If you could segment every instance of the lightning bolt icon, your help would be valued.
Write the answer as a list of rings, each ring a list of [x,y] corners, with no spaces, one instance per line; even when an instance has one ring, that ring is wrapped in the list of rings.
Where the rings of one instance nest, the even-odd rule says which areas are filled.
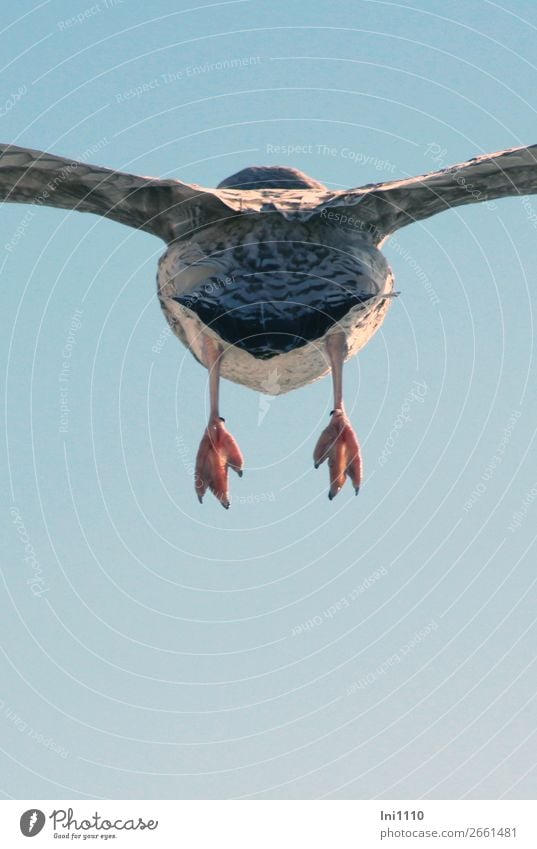
[[[29,821],[29,825],[28,830],[30,833],[33,829],[37,819],[37,814],[34,810],[31,815]]]

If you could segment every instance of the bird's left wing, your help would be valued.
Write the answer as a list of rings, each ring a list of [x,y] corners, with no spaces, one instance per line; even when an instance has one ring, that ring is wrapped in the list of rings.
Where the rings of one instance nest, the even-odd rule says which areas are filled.
[[[209,190],[170,179],[137,176],[59,157],[45,152],[7,145],[0,145],[0,201],[36,204],[94,213],[126,225],[149,232],[169,242],[193,228],[232,214],[231,210]]]
[[[350,228],[354,226],[369,232],[376,244],[400,228],[456,206],[498,199],[511,196],[519,196],[537,193],[537,145],[514,148],[478,157],[463,163],[413,178],[370,185],[348,191],[339,192],[324,204],[320,214],[336,224],[340,221]]]

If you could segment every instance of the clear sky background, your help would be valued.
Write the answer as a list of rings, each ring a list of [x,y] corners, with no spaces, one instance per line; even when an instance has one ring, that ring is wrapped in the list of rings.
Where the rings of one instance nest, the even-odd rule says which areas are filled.
[[[232,478],[233,507],[227,512],[209,495],[201,508],[194,494],[191,470],[207,414],[207,374],[167,330],[154,290],[160,240],[95,216],[7,204],[0,211],[2,351],[6,377],[0,687],[0,792],[7,798],[534,798],[536,793],[535,668],[537,469],[534,328],[537,255],[537,198],[460,208],[400,231],[385,249],[401,292],[378,335],[345,369],[346,405],[361,439],[367,479],[357,499],[349,485],[329,504],[327,470],[313,471],[312,450],[332,406],[329,379],[268,402],[247,389],[223,382],[222,411],[247,460],[244,478]],[[224,3],[22,1],[2,13],[0,140],[141,174],[171,177],[210,186],[248,164],[289,164],[336,188],[411,176],[503,148],[537,142],[537,9],[531,0],[290,2],[282,0],[240,0]]]

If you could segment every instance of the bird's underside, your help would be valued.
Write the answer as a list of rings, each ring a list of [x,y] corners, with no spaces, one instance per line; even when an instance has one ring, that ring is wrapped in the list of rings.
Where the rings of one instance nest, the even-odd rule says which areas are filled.
[[[263,392],[278,394],[306,384],[331,370],[334,395],[334,411],[314,450],[315,467],[327,459],[330,469],[330,498],[336,496],[348,476],[358,492],[362,476],[359,444],[344,411],[342,385],[343,361],[363,347],[382,322],[393,296],[393,276],[379,249],[386,238],[401,227],[456,206],[537,192],[537,146],[516,148],[484,156],[419,177],[334,192],[294,169],[274,166],[247,168],[227,179],[215,189],[119,172],[19,147],[0,144],[0,200],[91,212],[161,237],[169,246],[159,264],[158,286],[161,305],[176,334],[210,372],[211,416],[196,459],[196,490],[200,501],[208,488],[228,508],[228,468],[242,474],[243,461],[238,446],[223,424],[219,409],[220,375]]]
[[[360,236],[349,237],[330,227],[318,215],[304,222],[286,221],[279,213],[255,214],[208,228],[191,242],[180,242],[170,247],[159,263],[158,287],[160,300],[167,319],[179,337],[204,365],[203,337],[210,334],[223,348],[221,375],[255,390],[272,394],[282,394],[317,379],[331,369],[323,340],[336,329],[345,335],[347,356],[352,356],[365,344],[382,322],[392,297],[392,274],[382,254]]]

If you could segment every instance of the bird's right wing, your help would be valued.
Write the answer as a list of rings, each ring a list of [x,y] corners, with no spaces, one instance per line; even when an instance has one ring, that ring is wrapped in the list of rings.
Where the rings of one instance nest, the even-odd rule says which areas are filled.
[[[0,145],[0,201],[43,205],[94,213],[158,236],[168,242],[201,225],[232,214],[230,209],[210,191],[175,180],[138,176],[70,160],[40,151],[8,145]]]
[[[368,231],[374,242],[379,243],[398,229],[454,207],[481,202],[488,202],[505,197],[520,196],[537,193],[537,145],[505,150],[477,157],[466,162],[413,178],[369,185],[347,191],[339,192],[322,205],[321,214],[336,224],[343,221],[349,227],[353,226]]]

